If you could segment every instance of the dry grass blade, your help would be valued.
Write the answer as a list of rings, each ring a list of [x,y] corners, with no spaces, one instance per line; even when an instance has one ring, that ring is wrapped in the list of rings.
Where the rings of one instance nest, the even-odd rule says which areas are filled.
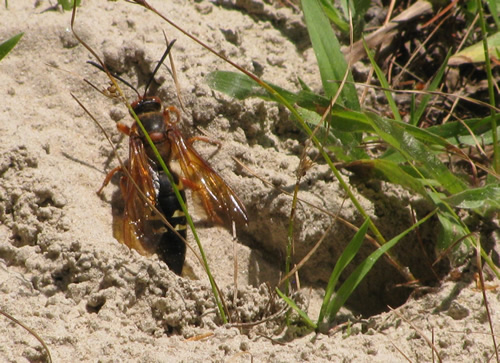
[[[234,283],[233,290],[233,306],[235,307],[237,306],[238,286],[238,249],[236,231],[236,225],[234,221],[232,221],[232,234],[233,256],[233,279]]]
[[[431,330],[432,338],[432,345],[434,345],[435,341],[434,329],[432,326]],[[435,361],[434,351],[432,351],[432,362],[434,363]]]
[[[482,269],[481,252],[481,246],[478,238],[476,238],[476,259],[479,276],[481,284],[481,289],[483,297],[484,304],[488,320],[492,341],[494,348],[497,363],[499,363],[500,359],[497,345],[490,311],[486,291],[484,277]]]
[[[440,363],[443,361],[437,349],[434,345],[432,341],[418,328],[415,325],[396,310],[389,307],[389,309],[393,312],[400,318],[410,325],[427,343],[432,350],[436,355]]]
[[[325,231],[321,237],[315,245],[311,249],[302,260],[291,269],[279,282],[277,286],[280,286],[298,271],[312,256],[317,250],[325,239],[331,229],[334,225],[337,218],[334,219],[334,220]],[[339,210],[338,214],[342,208],[342,205],[339,209]]]
[[[396,77],[394,78],[393,83],[394,85],[398,85],[401,78],[404,75],[414,59],[421,53],[422,48],[432,39],[433,35],[437,33],[437,32],[443,24],[448,18],[452,16],[452,14],[450,13],[442,19],[439,23],[432,31],[427,37],[412,53],[410,57],[406,63]]]
[[[45,350],[47,354],[47,362],[52,363],[52,360],[50,352],[47,346],[43,340],[35,331],[28,327],[18,320],[14,318],[14,317],[7,313],[2,310],[0,310],[0,314],[4,315],[6,317],[26,330],[38,340]]]
[[[258,321],[246,323],[232,323],[227,325],[228,327],[247,328],[259,325],[269,321],[275,320],[284,314],[289,310],[289,306],[285,306],[284,308],[272,315],[268,317]]]
[[[285,282],[294,274],[290,272],[290,266],[294,249],[294,235],[293,231],[295,214],[298,200],[299,185],[302,178],[311,167],[313,162],[307,159],[307,149],[313,144],[312,141],[313,137],[315,136],[330,113],[332,108],[340,95],[349,74],[347,68],[343,79],[336,93],[332,98],[328,106],[324,112],[320,121],[314,129],[306,142],[306,146],[303,150],[296,173],[296,181],[293,194],[291,211],[290,211],[288,235],[288,241],[285,272],[286,276],[280,281],[280,285]],[[321,239],[301,262],[301,266],[309,259],[319,246],[333,225],[332,223]],[[285,295],[288,295],[289,284],[287,283],[285,287]],[[297,272],[300,267],[295,266],[293,269],[294,273]],[[297,275],[297,283],[300,284],[300,281]]]
[[[181,94],[181,88],[178,80],[177,75],[175,64],[173,58],[173,56],[171,52],[168,53],[169,61],[171,66],[172,76],[174,83],[176,91],[177,98],[182,110],[187,114]],[[163,30],[164,37],[167,45],[168,43],[169,45],[169,41],[165,32]]]
[[[213,54],[223,60],[229,64],[242,72],[263,86],[263,83],[260,79],[250,72],[246,70],[237,64],[226,57],[219,53],[196,37],[189,33],[172,21],[162,14],[152,6],[148,2],[144,0],[131,0],[129,1],[135,3],[138,5],[142,6],[156,14],[165,21],[173,27],[194,41],[199,44]]]
[[[186,339],[185,341],[200,341],[208,338],[214,336],[214,333],[212,332],[208,332],[203,334],[194,336]]]
[[[275,339],[270,337],[263,334],[257,334],[257,335],[270,341],[274,344],[277,344],[282,346],[286,346],[287,344],[283,342],[281,342]]]
[[[403,23],[432,11],[432,5],[430,2],[423,0],[419,0],[419,1],[393,19],[388,23],[367,36],[364,38],[370,48],[374,48],[383,42],[387,41],[388,36],[402,23]],[[346,54],[346,60],[352,64],[361,59],[365,54],[365,52],[362,39],[354,43],[352,47],[345,50],[349,54]]]
[[[355,83],[355,84],[363,87],[367,87],[382,91],[395,92],[403,94],[426,95],[432,95],[441,97],[447,99],[452,100],[458,99],[464,101],[469,102],[478,106],[484,107],[496,112],[496,113],[500,113],[500,108],[492,105],[486,102],[475,99],[471,97],[458,94],[453,94],[442,92],[437,91],[419,90],[395,90],[374,85],[369,85],[365,83]],[[335,82],[334,80],[330,82]]]
[[[409,362],[412,363],[411,359],[400,349],[399,350],[398,346],[391,341],[391,343],[396,350]]]
[[[303,199],[297,197],[297,200],[304,204],[309,206],[335,219],[343,224],[355,232],[359,231],[359,228],[345,219],[333,213]],[[252,175],[260,180],[265,184],[277,190],[281,193],[288,196],[293,197],[293,193],[288,192],[274,185],[257,174],[253,171],[247,166],[238,159],[233,156],[233,160],[244,169]],[[373,236],[366,234],[365,238],[372,244],[375,249],[382,247]],[[392,257],[386,254],[384,257],[390,264],[400,271],[400,266],[397,262],[392,259]],[[416,279],[410,279],[406,279],[410,282],[416,281]]]
[[[471,233],[463,236],[453,243],[437,257],[432,266],[434,266],[444,258],[449,255],[458,244],[463,241],[467,239],[473,235],[473,233]]]
[[[423,240],[422,236],[420,232],[420,228],[418,228],[414,231],[416,232],[416,237],[420,247],[421,252],[425,258],[424,260],[425,262],[428,266],[431,272],[437,281],[441,280],[440,279],[437,272],[436,271],[433,267],[431,259],[426,249],[425,248],[425,244]],[[413,207],[411,207],[410,212],[412,223],[413,224],[417,223],[417,218],[416,213]]]

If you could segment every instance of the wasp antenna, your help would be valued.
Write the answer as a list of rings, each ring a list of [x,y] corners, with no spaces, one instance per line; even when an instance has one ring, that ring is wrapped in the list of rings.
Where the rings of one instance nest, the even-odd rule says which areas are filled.
[[[109,72],[110,75],[135,91],[139,98],[140,96],[138,90],[127,81],[122,78],[115,73],[111,72]],[[90,64],[95,67],[104,72],[106,72],[106,70],[99,64],[93,61],[87,61],[88,64]]]
[[[140,97],[140,95],[136,89],[127,82],[120,77],[114,76],[110,73],[106,66],[96,52],[85,42],[80,38],[74,28],[75,19],[76,17],[77,1],[74,1],[71,20],[71,29],[74,36],[79,42],[81,44],[98,60],[99,64],[90,61],[88,62],[92,64],[102,71],[106,73],[110,78],[113,77],[123,82],[130,87],[137,93],[138,97]],[[112,79],[110,80],[115,82]]]
[[[145,88],[143,98],[146,96],[147,91],[155,76],[160,67],[163,63],[165,59],[169,53],[171,49],[176,41],[176,39],[172,40],[167,46],[167,48],[161,58],[154,70]]]
[[[174,83],[176,90],[177,98],[179,102],[179,104],[184,112],[187,113],[183,103],[181,89],[178,80],[174,61],[171,53],[169,53],[169,57],[171,68],[171,73]],[[163,33],[165,40],[165,42],[168,46],[169,42],[166,34],[164,30]]]

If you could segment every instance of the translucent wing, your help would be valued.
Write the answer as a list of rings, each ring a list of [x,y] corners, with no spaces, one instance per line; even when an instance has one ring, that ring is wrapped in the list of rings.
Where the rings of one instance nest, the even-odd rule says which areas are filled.
[[[248,218],[246,210],[243,204],[232,190],[225,182],[197,152],[183,136],[173,123],[168,126],[168,137],[170,141],[172,149],[171,159],[177,160],[186,180],[185,185],[194,191],[201,200],[202,204],[210,219],[214,222],[221,224],[228,221],[247,224]]]
[[[154,183],[154,179],[157,174],[151,167],[142,142],[133,132],[130,136],[129,149],[129,159],[127,167],[132,180],[125,174],[121,180],[121,188],[122,194],[125,204],[123,226],[123,234],[124,242],[128,247],[136,249],[140,253],[144,255],[152,253],[146,243],[146,238],[148,225],[147,221],[152,214],[152,210],[138,191],[139,189],[147,198],[152,205],[156,205],[156,193]]]

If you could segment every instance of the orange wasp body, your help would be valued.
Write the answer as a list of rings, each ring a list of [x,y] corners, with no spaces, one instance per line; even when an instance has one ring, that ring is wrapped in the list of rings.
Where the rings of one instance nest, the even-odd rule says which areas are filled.
[[[185,255],[186,220],[169,180],[157,162],[153,151],[138,124],[134,122],[130,128],[121,123],[117,124],[118,130],[129,136],[129,159],[126,166],[129,176],[123,175],[120,183],[121,191],[125,204],[123,220],[123,243],[144,255],[157,253],[175,273],[181,273]],[[245,207],[233,191],[202,157],[197,153],[192,144],[196,138],[185,139],[177,125],[180,120],[180,112],[173,105],[162,110],[160,98],[152,96],[145,96],[146,92],[130,105],[158,150],[164,162],[168,165],[183,199],[185,200],[183,186],[190,188],[201,203],[211,221],[220,224],[227,222],[247,223],[248,219]],[[164,213],[167,220],[183,238],[166,227],[149,205],[155,206],[160,212]],[[182,179],[170,169],[172,162],[177,162],[183,175]],[[110,171],[103,184],[103,188],[117,171],[123,171],[121,166]],[[159,64],[162,62],[172,45],[172,41]],[[126,81],[115,76],[119,80],[130,86]],[[159,69],[158,65],[152,75]],[[175,121],[170,116],[175,115]]]

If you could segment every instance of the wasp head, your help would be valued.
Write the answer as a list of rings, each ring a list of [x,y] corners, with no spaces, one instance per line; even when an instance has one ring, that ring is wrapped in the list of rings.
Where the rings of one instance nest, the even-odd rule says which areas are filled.
[[[162,107],[161,102],[159,98],[154,96],[148,97],[142,97],[137,100],[130,105],[138,117],[141,117],[141,115],[149,113],[153,113],[160,112]]]

